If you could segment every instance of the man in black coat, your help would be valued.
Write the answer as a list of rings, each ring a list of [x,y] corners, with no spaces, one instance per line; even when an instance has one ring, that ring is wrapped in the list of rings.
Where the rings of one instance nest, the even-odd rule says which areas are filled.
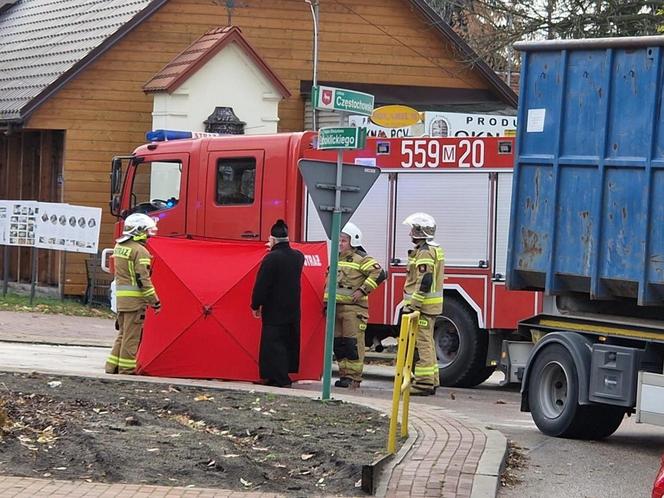
[[[259,358],[259,369],[261,378],[269,385],[289,388],[292,382],[288,374],[299,371],[300,329],[300,317],[301,275],[305,258],[302,253],[289,247],[288,227],[283,220],[279,220],[272,226],[268,244],[271,249],[261,263],[253,290],[251,305],[254,318],[262,318],[262,329]]]

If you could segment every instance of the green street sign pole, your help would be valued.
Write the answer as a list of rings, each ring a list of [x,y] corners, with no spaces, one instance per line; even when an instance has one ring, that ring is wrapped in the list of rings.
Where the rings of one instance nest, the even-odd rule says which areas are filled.
[[[336,187],[335,196],[335,204],[332,219],[330,254],[330,264],[328,278],[328,294],[326,324],[326,332],[324,365],[322,395],[322,401],[330,400],[333,346],[336,311],[337,277],[338,267],[339,237],[340,237],[342,169],[343,165],[343,149],[339,149],[337,153]]]

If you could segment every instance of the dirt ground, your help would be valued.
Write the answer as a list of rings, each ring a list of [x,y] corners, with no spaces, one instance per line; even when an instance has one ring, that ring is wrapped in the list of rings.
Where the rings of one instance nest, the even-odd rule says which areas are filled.
[[[268,491],[301,496],[320,494],[358,495],[362,465],[370,463],[384,453],[389,421],[385,415],[370,409],[339,402],[323,402],[279,395],[79,378],[0,372],[0,473],[14,476],[47,477],[94,482],[118,482]]]

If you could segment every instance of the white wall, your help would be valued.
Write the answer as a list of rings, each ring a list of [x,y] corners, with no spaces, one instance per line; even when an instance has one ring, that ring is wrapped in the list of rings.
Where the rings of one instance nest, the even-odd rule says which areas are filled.
[[[278,114],[278,105],[282,97],[272,83],[246,54],[234,42],[226,46],[171,94],[164,92],[154,93],[153,116],[153,129],[168,129],[204,131],[204,122],[217,106],[231,107],[240,120],[246,122],[245,134],[264,134],[277,132]]]

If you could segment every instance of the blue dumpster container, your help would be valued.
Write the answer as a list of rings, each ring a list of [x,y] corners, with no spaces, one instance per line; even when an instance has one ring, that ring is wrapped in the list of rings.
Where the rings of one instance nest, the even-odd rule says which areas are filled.
[[[543,290],[551,296],[580,291],[597,300],[633,298],[641,305],[662,305],[664,296],[664,126],[663,71],[664,36],[520,43],[515,47],[522,51],[522,66],[508,259],[508,288]]]

